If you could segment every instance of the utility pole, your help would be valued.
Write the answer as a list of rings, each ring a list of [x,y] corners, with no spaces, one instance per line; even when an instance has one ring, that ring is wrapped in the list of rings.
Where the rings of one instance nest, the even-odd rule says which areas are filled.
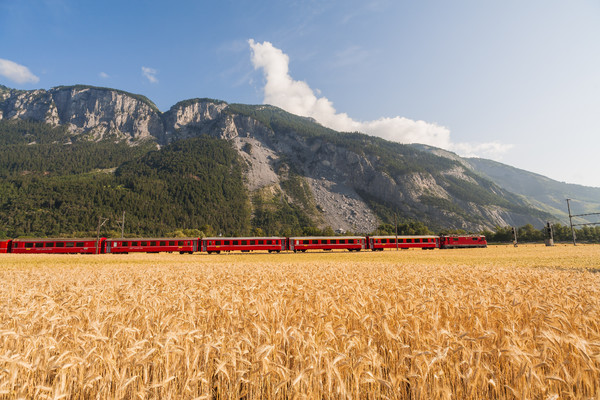
[[[600,212],[587,213],[581,214],[571,214],[570,203],[570,199],[566,199],[567,203],[570,223],[573,240],[573,244],[576,246],[576,235],[574,230],[574,226],[583,226],[596,225],[600,225],[600,222],[590,222],[575,224],[573,224],[572,219],[574,217],[578,217],[599,216]]]
[[[99,243],[100,231],[101,227],[109,220],[108,218],[104,218],[100,216],[99,219],[97,231],[96,247],[96,251],[95,254],[99,254],[99,246],[98,248]]]
[[[396,213],[394,213],[395,229],[395,238],[396,248],[397,252],[399,250],[398,239],[398,232],[397,217]]]
[[[569,216],[571,233],[572,233],[573,245],[576,246],[576,237],[575,232],[573,227],[571,210],[570,207],[570,200],[572,199],[566,199],[567,204],[568,208],[568,212]]]
[[[514,227],[512,227],[513,241],[513,243],[514,247],[518,247],[517,233],[517,229]]]
[[[546,246],[554,246],[553,233],[553,225],[548,221],[545,229],[546,233],[546,235],[545,242]]]
[[[122,233],[121,238],[124,238],[124,234],[125,216],[125,211],[123,211],[122,220],[123,221],[117,221],[117,222],[121,227],[121,229]]]

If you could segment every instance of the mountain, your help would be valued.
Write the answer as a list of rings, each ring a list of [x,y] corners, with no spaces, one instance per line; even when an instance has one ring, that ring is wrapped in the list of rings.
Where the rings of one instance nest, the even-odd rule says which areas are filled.
[[[564,223],[568,223],[568,213],[566,199],[571,199],[571,211],[573,215],[577,214],[600,213],[600,188],[590,187],[556,181],[541,175],[530,172],[490,160],[475,158],[467,158],[466,161],[472,166],[474,170],[490,179],[500,186],[514,193],[521,195],[538,208],[548,212],[559,218]],[[600,222],[600,215],[577,218],[577,222]]]
[[[419,144],[413,144],[414,148],[454,160],[460,162],[474,172],[489,179],[504,189],[520,196],[538,209],[548,212],[565,225],[569,222],[566,199],[571,199],[571,215],[595,213],[600,213],[600,188],[560,182],[541,175],[491,160],[479,158],[463,158],[451,152],[430,146]],[[600,221],[600,216],[579,217],[573,220],[577,223],[594,222]]]
[[[202,226],[224,234],[247,234],[254,232],[273,234],[300,234],[326,227],[362,233],[373,232],[381,222],[419,221],[434,229],[461,229],[476,231],[496,226],[533,224],[539,226],[552,217],[551,213],[535,208],[529,201],[476,172],[470,164],[409,146],[358,133],[342,133],[323,127],[312,119],[296,116],[273,106],[233,104],[211,99],[191,99],[177,103],[163,114],[148,98],[113,89],[79,85],[45,90],[23,91],[0,87],[0,232],[54,234],[93,226],[99,215],[119,215],[124,209],[135,222],[135,231],[140,234],[161,234],[179,228],[198,228]],[[59,212],[64,223],[51,229],[45,227]],[[91,200],[73,195],[86,189],[95,194]],[[64,199],[57,209],[52,200],[56,196]],[[194,163],[194,158],[202,159],[204,163]]]

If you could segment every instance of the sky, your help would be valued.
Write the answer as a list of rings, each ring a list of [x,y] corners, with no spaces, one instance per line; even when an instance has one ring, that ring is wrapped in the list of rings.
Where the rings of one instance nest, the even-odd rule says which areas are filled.
[[[147,96],[164,112],[181,100],[207,97],[234,103],[275,105],[295,114],[312,117],[322,124],[340,131],[358,131],[403,143],[423,143],[453,151],[460,155],[488,158],[565,182],[600,187],[600,0],[455,0],[361,0],[170,1],[0,0],[0,84],[17,89],[47,89],[61,85],[83,84],[113,88]]]

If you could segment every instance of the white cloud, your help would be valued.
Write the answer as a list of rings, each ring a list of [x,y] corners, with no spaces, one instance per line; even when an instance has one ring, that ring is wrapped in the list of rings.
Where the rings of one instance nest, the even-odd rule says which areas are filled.
[[[12,81],[20,84],[29,83],[35,83],[39,82],[39,78],[35,75],[26,67],[9,60],[4,59],[0,59],[0,75],[5,77]]]
[[[155,69],[151,68],[142,66],[142,75],[148,79],[150,83],[158,83],[158,78],[157,80],[156,74],[159,72]]]
[[[109,78],[109,75],[108,74],[104,72],[100,72],[99,75],[100,78],[107,79]]]
[[[452,143],[450,137],[450,130],[446,127],[420,120],[416,121],[399,116],[393,117],[385,117],[372,121],[356,121],[344,113],[338,113],[333,106],[332,102],[325,97],[318,97],[319,92],[312,89],[306,82],[294,80],[289,73],[289,57],[269,42],[257,43],[252,38],[248,42],[252,51],[251,59],[255,69],[262,69],[266,80],[264,88],[264,103],[274,105],[294,114],[313,118],[324,126],[340,131],[357,131],[380,137],[392,141],[403,143],[422,143],[456,152],[461,155],[468,156],[482,156],[498,158],[512,146],[495,142],[478,144],[462,143]]]
[[[466,157],[478,157],[498,160],[502,158],[502,155],[514,147],[512,144],[504,144],[494,141],[496,142],[480,143],[451,143],[448,149],[455,152],[460,155]]]

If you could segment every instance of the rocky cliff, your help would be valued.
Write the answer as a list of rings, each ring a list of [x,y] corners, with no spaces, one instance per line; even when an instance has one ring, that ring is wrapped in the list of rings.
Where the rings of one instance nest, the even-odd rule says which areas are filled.
[[[415,219],[437,228],[459,228],[475,231],[499,225],[522,225],[530,222],[539,226],[547,216],[529,206],[527,202],[474,173],[461,162],[420,151],[409,147],[360,134],[343,134],[329,130],[308,119],[294,116],[274,107],[234,105],[212,99],[193,99],[180,102],[164,113],[160,112],[153,103],[144,97],[116,90],[86,86],[73,86],[34,91],[0,90],[0,120],[23,119],[67,126],[70,133],[92,141],[113,140],[134,145],[142,140],[153,140],[162,145],[184,138],[207,135],[229,141],[246,164],[246,186],[250,192],[284,196],[291,202],[296,202],[319,224],[337,229],[371,233],[385,218],[389,223],[394,213],[401,219]],[[295,189],[298,185],[309,188],[309,192],[299,195]]]
[[[20,91],[14,90],[4,91],[0,105],[0,119],[21,119],[45,122],[53,126],[66,125],[73,135],[85,135],[91,140],[97,141],[104,139],[126,140],[132,143],[137,140],[161,137],[164,130],[160,113],[154,104],[145,98],[120,91],[85,86],[56,87],[50,90]]]

